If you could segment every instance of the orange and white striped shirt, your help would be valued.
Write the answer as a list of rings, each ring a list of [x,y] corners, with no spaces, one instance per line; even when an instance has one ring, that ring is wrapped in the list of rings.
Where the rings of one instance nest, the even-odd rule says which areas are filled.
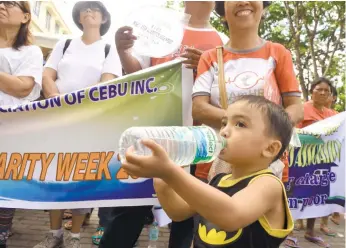
[[[226,89],[229,104],[235,101],[238,96],[245,95],[260,95],[278,104],[282,104],[282,96],[295,96],[300,97],[301,95],[298,82],[295,75],[291,54],[285,47],[280,44],[268,41],[264,41],[261,45],[251,50],[235,51],[229,48],[224,48],[223,52],[224,70]],[[220,107],[220,101],[218,81],[218,66],[216,49],[206,51],[202,55],[198,66],[197,75],[193,90],[193,97],[200,96],[210,96],[212,106]],[[197,165],[196,175],[200,177],[206,178],[210,168],[211,164]],[[282,181],[286,182],[288,178],[288,163],[287,158],[282,159],[285,165]]]
[[[299,87],[299,85],[294,72],[292,58],[290,52],[282,45],[268,41],[264,41],[259,47],[250,50],[238,51],[234,51],[228,48],[224,48],[223,54],[226,88],[229,105],[239,96],[244,95],[261,95],[278,104],[282,102],[282,96],[287,95],[300,97],[301,93]],[[211,104],[220,108],[218,81],[218,69],[216,49],[205,51],[201,57],[198,68],[197,75],[193,91],[193,97],[200,95],[207,95],[211,97]]]

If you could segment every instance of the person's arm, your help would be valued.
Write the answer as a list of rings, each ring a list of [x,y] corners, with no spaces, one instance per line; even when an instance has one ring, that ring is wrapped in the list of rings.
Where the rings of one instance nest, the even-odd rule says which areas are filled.
[[[56,84],[57,77],[58,65],[61,60],[63,57],[63,51],[66,41],[67,40],[60,40],[55,46],[52,51],[47,62],[46,61],[45,68],[43,74],[43,79],[42,86],[43,94],[45,98],[51,98],[60,95],[60,93]]]
[[[212,64],[211,57],[209,52],[204,52],[201,56],[198,65],[197,72],[197,76],[194,85],[192,98],[193,96],[192,116],[194,120],[214,128],[221,128],[221,120],[224,115],[224,110],[218,107],[212,105],[210,101],[211,94],[211,90],[214,79],[213,75],[211,71]]]
[[[178,221],[176,222],[182,221],[189,218],[193,216],[196,212],[192,210],[188,204],[173,190],[163,181],[160,179],[155,178],[154,181],[154,188],[156,192],[159,201],[162,207],[170,218],[174,221]]]
[[[278,56],[277,67],[275,71],[275,77],[276,77],[279,89],[282,95],[283,105],[285,109],[289,115],[294,125],[295,125],[302,121],[304,117],[304,110],[301,98],[301,93],[299,88],[299,84],[294,71],[293,63],[291,53],[285,48],[282,45],[276,44],[277,48],[276,46]]]
[[[142,67],[140,63],[137,58],[133,56],[131,52],[131,48],[133,47],[134,43],[137,38],[132,34],[133,30],[131,27],[125,26],[120,28],[119,28],[115,34],[115,40],[117,51],[119,55],[122,66],[123,67],[125,72],[128,74],[142,70]]]
[[[221,128],[221,120],[225,115],[225,110],[216,107],[210,104],[210,96],[195,96],[193,99],[192,113],[193,119],[211,127],[219,129]]]
[[[10,74],[4,72],[0,72],[0,91],[17,98],[24,98],[30,101],[35,100],[39,95],[40,86],[42,82],[43,57],[42,52],[39,47],[35,46],[26,46],[21,51],[21,59],[19,64],[14,68]]]
[[[283,106],[284,106],[286,111],[289,115],[294,125],[296,125],[300,123],[304,118],[304,110],[301,98],[300,97],[292,96],[283,96]]]
[[[114,46],[111,46],[109,52],[109,53],[104,62],[102,72],[101,78],[99,83],[105,82],[111,80],[112,80],[122,75],[122,67],[119,56]]]
[[[270,211],[281,201],[283,201],[283,189],[281,184],[275,177],[268,175],[260,176],[252,181],[248,186],[231,197],[223,192],[199,180],[186,172],[171,161],[163,148],[158,144],[151,140],[143,140],[142,143],[152,151],[152,156],[143,156],[134,154],[134,147],[128,149],[126,153],[126,160],[122,162],[122,167],[132,175],[147,178],[160,178],[165,182],[188,204],[190,208],[222,229],[231,232],[249,225]]]
[[[117,78],[117,76],[111,73],[104,73],[101,75],[101,79],[99,83],[105,82],[113,79]]]
[[[130,52],[124,51],[118,51],[118,52],[122,66],[123,66],[124,70],[127,74],[129,74],[142,70],[141,64],[139,62]]]
[[[0,91],[1,91],[9,95],[19,98],[23,98],[29,95],[31,92],[35,84],[34,78],[33,77],[23,76],[15,76],[8,74],[4,72],[0,72]]]
[[[54,69],[50,68],[45,68],[43,74],[42,86],[43,94],[46,99],[61,95],[60,94],[60,93],[57,86],[55,82],[57,78],[57,73]]]

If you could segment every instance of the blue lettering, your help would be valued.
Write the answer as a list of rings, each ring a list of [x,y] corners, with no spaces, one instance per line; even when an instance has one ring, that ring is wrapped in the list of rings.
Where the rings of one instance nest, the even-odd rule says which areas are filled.
[[[117,95],[117,85],[112,84],[110,85],[109,86],[109,90],[108,88],[109,94],[109,98],[115,98]]]
[[[152,77],[146,80],[146,91],[149,93],[151,93],[156,92],[154,90],[150,88],[150,83],[155,81],[155,79],[156,78]]]
[[[36,102],[33,102],[32,105],[31,105],[33,110],[36,110],[37,109]]]
[[[134,95],[134,83],[132,80],[131,85],[131,95]]]
[[[317,194],[314,196],[312,196],[308,198],[302,198],[302,205],[300,211],[303,211],[307,206],[318,205],[325,205],[326,200],[328,199],[328,195],[326,194],[320,194],[322,195]]]
[[[55,98],[51,98],[49,99],[50,103],[50,106],[53,107],[61,107],[62,105],[61,106],[61,101],[60,97],[53,97]]]
[[[99,91],[100,95],[99,98],[100,96],[100,100],[104,100],[108,99],[107,92],[107,85],[103,85],[99,87]]]
[[[334,183],[336,181],[337,177],[335,173],[334,172],[330,172],[329,178],[331,183],[332,181]]]
[[[79,104],[82,102],[82,99],[85,99],[85,90],[81,90],[77,92],[77,100]]]
[[[290,209],[298,209],[298,199],[296,198],[288,198],[288,204]]]
[[[9,112],[7,110],[0,107],[0,112],[5,113]]]
[[[69,105],[74,105],[76,103],[77,99],[76,94],[74,93],[70,93],[72,94],[66,94],[64,98],[66,103]],[[71,95],[72,99],[70,101],[70,97]]]
[[[329,184],[329,180],[328,176],[330,175],[321,175],[320,178],[321,183],[319,184],[322,186],[328,186]]]
[[[18,106],[17,110],[20,110],[22,112],[26,111],[23,109],[23,105],[20,106]]]
[[[49,100],[44,100],[37,102],[37,104],[38,108],[45,109],[47,109],[49,106]]]
[[[97,91],[98,88],[96,87],[94,87],[90,89],[89,92],[89,99],[90,97],[91,101],[96,102],[99,100],[98,98],[94,97],[93,93],[96,91]]]
[[[118,85],[118,90],[119,96],[125,96],[127,92],[128,87],[128,83],[126,82],[122,84],[120,82]]]
[[[144,94],[145,87],[144,82],[145,84],[144,80],[139,80],[135,81],[136,86],[135,90],[135,94],[137,95],[140,94]]]

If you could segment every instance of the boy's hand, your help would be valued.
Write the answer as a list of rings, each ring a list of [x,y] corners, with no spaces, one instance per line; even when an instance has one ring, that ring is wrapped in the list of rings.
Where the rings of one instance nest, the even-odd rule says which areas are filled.
[[[169,158],[165,150],[158,144],[152,140],[142,140],[141,143],[153,151],[151,156],[145,156],[137,155],[133,153],[133,147],[129,148],[126,153],[125,158],[126,156],[126,161],[122,162],[122,167],[130,174],[138,177],[151,178],[164,178],[169,176],[171,170],[176,166]]]

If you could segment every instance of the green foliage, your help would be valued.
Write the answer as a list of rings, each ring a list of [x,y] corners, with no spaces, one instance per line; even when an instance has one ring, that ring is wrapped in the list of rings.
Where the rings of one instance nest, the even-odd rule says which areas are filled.
[[[166,8],[169,8],[174,9],[180,11],[184,8],[184,2],[182,1],[179,2],[170,0],[168,1],[166,1]]]
[[[317,77],[323,76],[331,79],[338,88],[339,98],[344,97],[345,83],[345,79],[341,80],[342,75],[344,74],[346,58],[344,53],[345,47],[345,2],[333,1],[306,1],[302,2],[292,1],[273,1],[265,14],[265,18],[261,23],[259,33],[262,38],[284,45],[287,49],[291,51],[297,76],[300,83],[305,101],[308,99],[308,91],[310,83]],[[217,30],[228,34],[228,30],[223,25],[220,17],[216,15],[211,18],[211,23]],[[345,109],[344,103],[341,99],[337,106],[340,109]]]
[[[335,107],[338,111],[345,111],[345,67],[346,59],[344,51],[346,47],[345,42],[345,2],[339,1],[278,1],[273,1],[265,14],[265,18],[261,23],[259,33],[262,38],[284,45],[291,53],[293,58],[295,69],[303,94],[305,100],[308,100],[308,91],[310,83],[317,77],[323,76],[331,79],[338,90],[338,101]],[[215,29],[229,36],[229,31],[224,25],[221,18],[214,12],[211,17],[211,23]],[[175,1],[167,1],[167,7],[173,6]],[[180,2],[179,8],[183,8],[183,2]]]
[[[333,81],[340,81],[341,76],[344,72],[345,58],[343,51],[345,48],[345,2],[317,1],[306,2],[280,1],[276,1],[268,9],[267,17],[261,27],[260,34],[266,39],[283,44],[292,53],[298,77],[305,99],[308,99],[308,92],[309,84],[317,77],[323,76],[329,78]]]
[[[218,16],[218,14],[214,12],[211,17],[210,22],[211,24],[216,30],[225,34],[228,36],[229,36],[229,31],[224,22],[220,16]]]
[[[336,103],[334,107],[335,110],[339,112],[341,112],[345,111],[345,95],[346,85],[345,78],[345,74],[344,74],[342,79],[343,83],[341,87],[338,87],[337,92],[338,90],[338,98]]]

